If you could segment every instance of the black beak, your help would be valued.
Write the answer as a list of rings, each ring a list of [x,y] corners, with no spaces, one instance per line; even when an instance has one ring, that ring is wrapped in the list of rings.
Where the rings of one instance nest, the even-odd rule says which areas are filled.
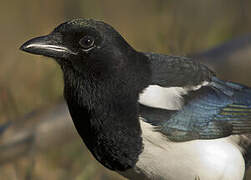
[[[53,36],[51,35],[46,35],[48,36],[43,36],[34,38],[24,43],[19,49],[29,53],[51,57],[58,58],[65,58],[69,56],[70,55],[76,55],[76,53],[67,48],[68,47],[63,46],[61,42],[57,42],[60,40],[54,40]]]

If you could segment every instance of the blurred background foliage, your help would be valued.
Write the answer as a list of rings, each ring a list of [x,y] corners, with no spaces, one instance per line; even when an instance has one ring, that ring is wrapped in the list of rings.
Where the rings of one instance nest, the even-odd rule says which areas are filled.
[[[48,106],[62,97],[63,84],[60,70],[53,61],[43,57],[28,55],[18,50],[19,46],[28,39],[51,32],[55,26],[67,20],[79,17],[100,19],[110,24],[122,34],[132,46],[141,51],[148,51],[178,55],[191,55],[208,49],[228,40],[251,33],[251,1],[245,0],[195,0],[191,1],[183,0],[129,0],[125,1],[111,0],[77,0],[73,1],[65,0],[10,0],[0,0],[0,20],[1,24],[0,33],[1,37],[0,50],[0,123],[15,119],[41,106]],[[93,179],[119,179],[120,177],[102,167],[92,158],[80,139],[80,137],[60,147],[56,147],[45,153],[27,156],[13,163],[12,162],[0,167],[0,179],[63,179],[74,179],[78,180]],[[251,85],[251,78],[247,78],[242,82]]]

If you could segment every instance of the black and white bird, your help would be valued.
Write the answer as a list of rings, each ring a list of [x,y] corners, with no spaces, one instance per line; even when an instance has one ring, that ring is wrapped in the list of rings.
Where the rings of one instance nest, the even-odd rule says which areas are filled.
[[[54,58],[62,69],[64,80],[64,96],[77,131],[92,154],[102,165],[131,179],[149,179],[192,180],[196,179],[207,180],[240,180],[244,178],[246,168],[250,162],[250,154],[249,149],[251,142],[248,134],[251,133],[251,89],[240,84],[219,80],[212,71],[205,66],[185,57],[180,57],[149,53],[138,52],[128,44],[119,33],[106,23],[90,19],[74,19],[58,26],[48,35],[31,39],[21,46],[22,51]]]

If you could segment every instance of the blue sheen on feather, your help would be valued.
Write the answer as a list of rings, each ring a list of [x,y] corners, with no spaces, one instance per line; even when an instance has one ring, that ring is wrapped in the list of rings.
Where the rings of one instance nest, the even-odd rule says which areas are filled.
[[[209,85],[201,87],[199,90],[191,91],[188,95],[184,96],[185,103],[182,109],[171,115],[171,117],[162,121],[159,121],[158,127],[163,134],[167,135],[170,140],[177,141],[184,141],[196,139],[211,139],[225,137],[234,134],[241,134],[251,132],[251,127],[249,128],[245,127],[245,125],[251,124],[251,89],[236,83],[226,82],[213,77],[212,81]]]

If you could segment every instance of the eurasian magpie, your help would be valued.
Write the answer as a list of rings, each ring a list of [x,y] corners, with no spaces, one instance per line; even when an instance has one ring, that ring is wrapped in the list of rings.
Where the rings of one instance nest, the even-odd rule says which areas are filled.
[[[54,58],[62,69],[64,81],[64,96],[67,102],[69,110],[77,131],[92,154],[102,165],[121,174],[129,179],[150,179],[191,180],[195,179],[208,180],[240,180],[244,178],[245,169],[249,164],[249,154],[251,126],[251,89],[243,85],[218,79],[210,69],[189,58],[142,52],[137,51],[128,44],[118,32],[109,25],[103,22],[90,19],[74,19],[58,26],[48,35],[31,39],[21,46],[21,50],[31,53]]]

